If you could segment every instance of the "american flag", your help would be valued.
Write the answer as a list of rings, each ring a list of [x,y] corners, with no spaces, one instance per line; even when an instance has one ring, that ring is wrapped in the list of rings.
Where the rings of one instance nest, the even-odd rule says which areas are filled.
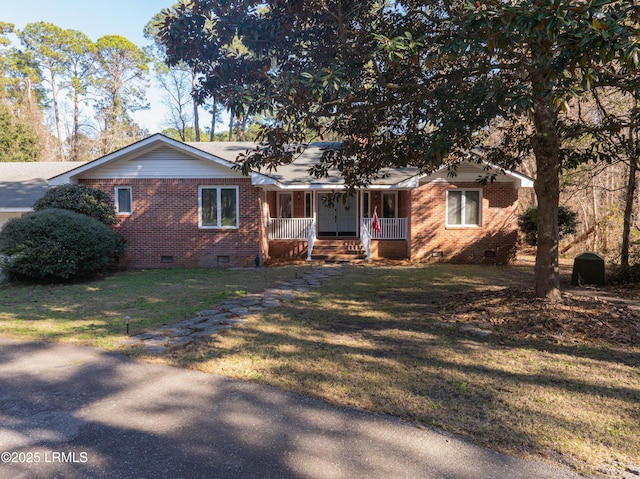
[[[381,229],[377,212],[377,205],[374,209],[373,219],[372,228],[379,234],[381,234]]]

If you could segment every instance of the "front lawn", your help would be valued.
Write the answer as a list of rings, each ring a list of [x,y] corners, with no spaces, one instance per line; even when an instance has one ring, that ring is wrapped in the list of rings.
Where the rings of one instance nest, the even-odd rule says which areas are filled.
[[[344,275],[281,306],[250,317],[247,322],[158,357],[147,359],[272,385],[341,405],[395,415],[419,425],[435,426],[462,435],[494,449],[516,455],[540,457],[570,465],[584,472],[612,473],[640,467],[640,350],[637,311],[597,299],[568,294],[563,304],[539,302],[527,290],[533,278],[532,266],[499,267],[458,265],[394,266],[375,265],[344,268]],[[132,316],[132,334],[152,330],[163,324],[189,318],[199,310],[212,308],[221,302],[302,274],[308,265],[254,270],[155,270],[120,273],[95,281],[66,285],[6,285],[0,288],[0,335],[20,338],[69,341],[108,348],[124,336],[124,316]]]
[[[560,305],[519,304],[518,289],[531,284],[532,268],[441,265],[422,267],[362,267],[349,269],[343,277],[284,306],[253,317],[249,322],[210,339],[173,352],[168,361],[176,365],[272,385],[325,400],[335,405],[350,406],[397,416],[416,423],[443,428],[500,451],[518,455],[542,457],[570,465],[582,471],[612,472],[617,466],[638,467],[640,455],[640,347],[608,343],[597,336],[587,340],[582,333],[548,336],[500,327],[513,319],[546,321]],[[612,311],[611,306],[588,298],[572,297],[570,315],[597,319]],[[476,310],[464,306],[489,292],[496,298],[512,295],[510,309],[485,304]],[[495,331],[487,336],[485,327]]]
[[[125,338],[126,326],[125,317],[130,316],[130,331],[132,335],[153,330],[164,324],[190,318],[198,311],[211,308],[225,300],[263,289],[278,280],[294,278],[297,268],[292,266],[283,268],[239,269],[220,270],[216,269],[161,269],[120,272],[91,281],[67,284],[36,285],[32,284],[0,284],[0,336],[17,338],[65,341],[111,349],[115,342]]]

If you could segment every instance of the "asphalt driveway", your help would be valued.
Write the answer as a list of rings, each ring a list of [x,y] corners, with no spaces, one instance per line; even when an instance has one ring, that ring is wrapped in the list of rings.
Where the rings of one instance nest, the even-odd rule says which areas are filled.
[[[475,446],[456,437],[415,427],[393,418],[333,407],[321,402],[268,387],[187,370],[138,362],[119,354],[69,345],[0,340],[0,477],[23,478],[296,478],[408,478],[469,479],[508,478],[570,478],[579,476],[541,462],[531,462],[509,457]]]

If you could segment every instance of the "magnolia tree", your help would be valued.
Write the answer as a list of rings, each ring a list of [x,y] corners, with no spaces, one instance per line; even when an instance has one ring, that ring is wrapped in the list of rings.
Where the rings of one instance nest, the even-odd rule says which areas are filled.
[[[344,139],[340,150],[327,150],[309,174],[323,176],[331,168],[337,168],[351,188],[368,184],[386,166],[414,166],[425,174],[459,159],[469,148],[476,147],[493,121],[525,120],[529,127],[515,130],[519,135],[506,137],[490,153],[490,159],[505,167],[515,167],[519,156],[512,153],[530,151],[535,155],[537,171],[535,187],[538,203],[538,244],[535,271],[535,290],[538,296],[559,299],[558,228],[559,174],[565,161],[601,160],[603,154],[598,148],[571,150],[572,118],[564,113],[569,103],[587,92],[595,82],[615,82],[637,68],[640,55],[639,34],[640,6],[628,1],[493,0],[463,1],[395,0],[301,0],[296,2],[231,0],[225,1],[193,0],[164,11],[158,28],[171,65],[186,61],[203,79],[199,86],[202,95],[236,97],[239,109],[252,113],[267,112],[272,120],[262,126],[259,146],[243,157],[243,171],[290,162],[310,138],[328,135]],[[233,52],[229,47],[239,37],[245,52]]]

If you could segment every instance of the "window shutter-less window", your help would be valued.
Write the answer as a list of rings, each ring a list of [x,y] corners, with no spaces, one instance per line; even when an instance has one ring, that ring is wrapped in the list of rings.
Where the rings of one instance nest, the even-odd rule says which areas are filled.
[[[222,226],[233,227],[237,227],[237,217],[236,213],[237,209],[237,197],[236,195],[237,191],[235,188],[231,189],[226,189],[224,188],[220,190],[221,200],[221,222]]]
[[[205,188],[201,190],[202,200],[202,226],[206,226],[213,227],[218,226],[217,215],[217,189],[209,188]]]
[[[464,208],[465,214],[465,225],[479,225],[479,215],[480,195],[480,191],[466,191],[464,196],[465,204]]]
[[[116,190],[116,209],[118,213],[132,213],[131,187],[117,187]]]
[[[447,197],[447,223],[450,225],[462,225],[462,191],[449,191]]]
[[[238,228],[239,223],[238,218],[238,187],[232,187],[199,186],[200,228]]]

